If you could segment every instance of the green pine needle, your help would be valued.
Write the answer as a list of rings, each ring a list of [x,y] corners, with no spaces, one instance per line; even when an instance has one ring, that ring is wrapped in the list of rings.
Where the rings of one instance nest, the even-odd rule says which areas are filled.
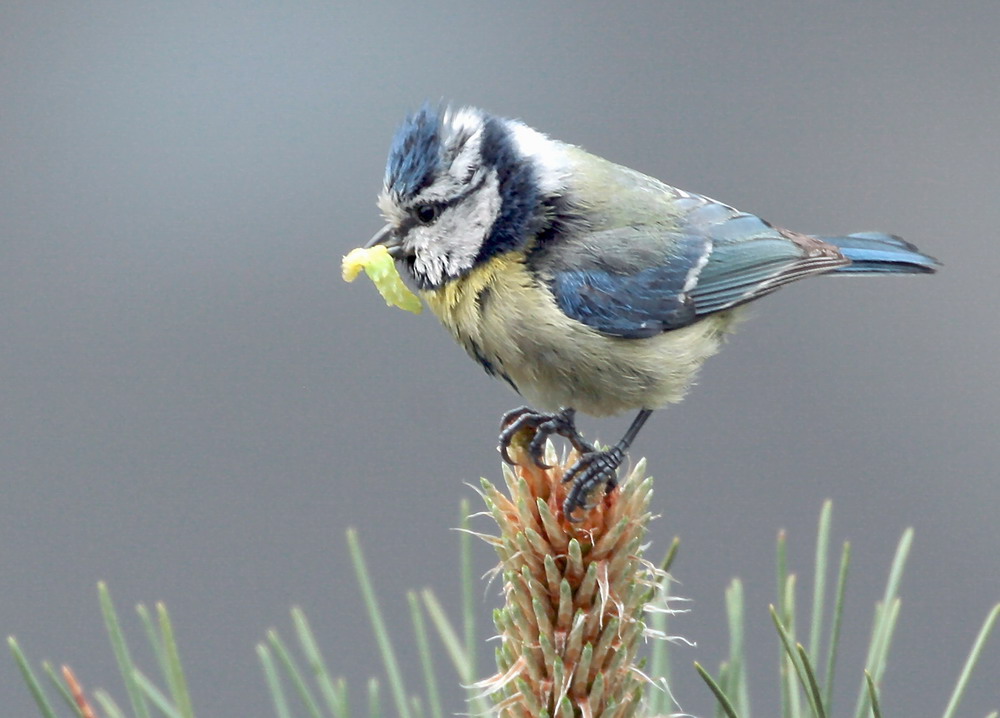
[[[828,711],[832,711],[832,700],[835,669],[841,631],[843,611],[845,601],[847,577],[849,568],[851,551],[849,542],[844,542],[842,550],[835,597],[826,661],[826,675],[825,679],[824,704]]]
[[[75,713],[79,714],[80,710],[69,688],[65,683],[64,679],[57,673],[52,665],[47,661],[43,661],[42,666],[43,670],[46,674],[51,684],[67,704]]]
[[[881,710],[879,704],[877,689],[873,678],[870,672],[866,670],[864,673],[866,686],[873,718],[881,718]]]
[[[708,672],[697,662],[697,661],[693,663],[697,672],[705,682],[714,695],[727,718],[740,718],[738,714],[727,696]]]
[[[807,695],[811,698],[810,703],[817,718],[826,718],[826,712],[823,705],[821,692],[808,654],[800,642],[796,647],[800,663],[804,674],[807,681],[804,687],[807,691]]]
[[[415,592],[409,591],[407,595],[414,631],[416,643],[423,673],[429,713],[431,718],[444,718],[444,713],[441,706],[433,655],[431,651],[424,622],[423,611],[419,600]]]
[[[187,684],[183,671],[177,646],[171,622],[166,608],[163,603],[157,603],[156,607],[162,639],[167,659],[167,671],[165,672],[174,702],[181,718],[195,718]]]
[[[811,669],[807,669],[802,659],[807,656],[800,644],[795,644],[794,639],[789,630],[782,622],[775,609],[772,605],[769,611],[780,638],[786,659],[793,669],[799,685],[804,690],[813,715],[817,718],[826,718],[821,704],[817,702],[818,690],[815,692],[810,689],[810,685],[815,683],[815,678],[810,679],[807,674],[811,673]],[[788,679],[790,696],[793,700],[793,715],[799,716],[800,712],[794,701],[799,694],[798,687],[791,678]]]
[[[41,714],[45,718],[56,718],[56,715],[50,704],[25,655],[14,637],[10,636],[8,640],[8,644],[17,665]]]
[[[832,509],[832,502],[828,498],[823,504],[818,525],[815,558],[812,614],[810,624],[809,647],[809,656],[812,663],[816,666],[819,659],[819,648],[823,624],[824,604],[826,593],[826,583],[828,552]]]
[[[469,526],[470,506],[469,500],[463,498],[460,502],[459,543],[459,554],[460,576],[464,638],[467,674],[462,676],[465,683],[472,683],[478,674],[476,663],[477,648],[476,613],[476,590],[477,582],[473,572],[472,545],[472,537]]]
[[[367,686],[368,706],[369,718],[381,718],[382,714],[381,709],[380,687],[377,679],[371,678],[368,682]]]
[[[357,579],[383,661],[384,666],[396,708],[400,718],[411,718],[406,693],[399,666],[386,624],[380,610],[361,549],[357,534],[354,529],[349,529],[347,533],[349,548]]]
[[[138,669],[134,669],[133,674],[133,678],[136,686],[149,701],[161,712],[168,718],[186,718],[185,716],[157,686]]]
[[[161,638],[159,629],[156,622],[145,605],[141,603],[136,606],[136,611],[139,616],[145,632],[147,640],[153,651],[153,653],[157,660],[161,674],[165,676],[169,671],[169,661],[165,647]]]
[[[127,718],[126,714],[117,704],[109,694],[102,690],[96,690],[94,696],[97,702],[104,711],[106,718]]]
[[[111,598],[110,592],[106,585],[103,581],[98,584],[99,599],[112,648],[136,718],[149,718],[149,712],[145,697],[143,693],[136,684],[135,673],[135,668]]]
[[[282,682],[270,650],[265,644],[261,643],[255,648],[261,663],[265,678],[272,700],[277,718],[288,718],[292,716]]]
[[[311,718],[323,718],[319,705],[298,664],[276,631],[272,629],[267,634],[267,640],[275,654],[285,674],[292,684]]]
[[[744,627],[744,599],[742,582],[738,579],[734,579],[725,593],[727,616],[730,638],[730,649],[728,662],[730,677],[728,682],[729,694],[734,700],[739,711],[745,718],[749,718],[750,712],[750,705],[745,660]]]
[[[649,674],[655,682],[655,689],[648,691],[646,701],[650,714],[655,716],[667,714],[674,709],[676,702],[670,692],[671,679],[670,658],[670,641],[666,639],[669,618],[667,610],[649,611],[646,621],[652,635],[662,638],[651,642],[649,666]],[[659,568],[661,578],[657,585],[651,587],[645,598],[647,604],[657,599],[657,591],[664,602],[670,595],[671,578],[668,572],[676,558],[681,540],[675,536]]]
[[[335,718],[348,718],[349,714],[347,704],[346,687],[337,685],[331,677],[321,652],[304,613],[300,608],[294,607],[291,612],[295,632],[301,650],[307,661],[311,673],[317,685],[329,712]]]
[[[986,643],[1000,615],[1000,604],[996,604],[987,617],[978,634],[947,705],[943,718],[953,718],[957,710],[972,673]]]

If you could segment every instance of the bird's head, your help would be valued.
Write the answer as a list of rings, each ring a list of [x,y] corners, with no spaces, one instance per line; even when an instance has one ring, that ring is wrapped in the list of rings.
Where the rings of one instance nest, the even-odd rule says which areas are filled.
[[[385,244],[421,289],[437,289],[498,254],[520,248],[546,227],[553,200],[562,192],[568,172],[563,146],[520,122],[496,117],[475,108],[437,110],[427,105],[407,117],[397,131],[390,150],[379,207],[388,223],[368,244]]]

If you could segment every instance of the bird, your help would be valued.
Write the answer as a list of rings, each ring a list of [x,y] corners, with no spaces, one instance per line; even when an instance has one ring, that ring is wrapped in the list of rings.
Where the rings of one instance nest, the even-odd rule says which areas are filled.
[[[405,117],[391,143],[378,205],[386,223],[365,246],[385,245],[403,276],[464,349],[489,374],[508,383],[528,404],[503,415],[500,443],[502,458],[512,463],[508,448],[518,431],[534,430],[528,453],[542,468],[545,442],[555,434],[568,440],[580,456],[562,477],[572,485],[561,508],[571,522],[602,483],[607,493],[617,485],[617,472],[635,438],[653,411],[682,400],[704,361],[716,353],[748,304],[796,280],[817,275],[926,274],[936,272],[940,262],[899,237],[877,231],[822,237],[790,231],[706,196],[689,192],[550,137],[519,121],[474,108],[425,105]],[[585,440],[575,425],[577,411],[596,417],[638,412],[620,441],[601,450]]]

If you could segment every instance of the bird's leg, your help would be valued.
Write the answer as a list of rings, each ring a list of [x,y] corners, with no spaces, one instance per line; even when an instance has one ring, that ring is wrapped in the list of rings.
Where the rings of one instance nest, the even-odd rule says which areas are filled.
[[[542,468],[550,468],[543,460],[545,442],[553,434],[560,435],[567,439],[578,452],[583,455],[594,452],[594,447],[583,439],[575,425],[575,409],[567,408],[555,413],[542,413],[525,406],[506,413],[501,420],[502,430],[499,437],[499,449],[504,460],[510,464],[514,463],[509,453],[509,449],[515,435],[522,430],[531,428],[535,433],[528,445],[528,452],[536,464]]]
[[[572,513],[578,508],[585,508],[586,497],[599,484],[604,482],[606,491],[612,490],[617,484],[617,469],[624,460],[625,454],[651,413],[652,409],[642,409],[638,414],[620,441],[609,449],[600,451],[593,450],[582,455],[578,460],[563,476],[564,483],[572,481],[573,485],[564,503],[564,515],[573,522]]]

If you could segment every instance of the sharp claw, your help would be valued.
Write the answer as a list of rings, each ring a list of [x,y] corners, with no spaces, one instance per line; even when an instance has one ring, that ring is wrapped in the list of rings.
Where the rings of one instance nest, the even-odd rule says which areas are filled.
[[[594,449],[580,435],[573,422],[574,413],[572,409],[566,409],[560,412],[548,414],[536,412],[527,407],[520,407],[505,414],[501,420],[501,431],[499,439],[499,449],[503,460],[510,464],[515,464],[509,450],[515,435],[522,430],[531,429],[535,432],[527,447],[528,452],[536,465],[544,469],[553,468],[543,460],[547,439],[554,434],[564,436],[579,453],[584,454]]]
[[[498,449],[504,462],[513,466],[514,462],[508,451],[510,443],[510,440],[505,431],[500,433]]]
[[[544,469],[553,468],[543,460],[545,443],[551,431],[550,422],[546,422],[539,426],[534,437],[531,441],[528,448],[529,452],[537,466]]]
[[[564,503],[563,509],[564,515],[569,522],[574,523],[579,523],[584,520],[584,516],[577,518],[573,516],[574,512],[578,509],[585,509],[589,508],[584,499],[580,490],[580,484],[573,486]]]
[[[514,437],[522,428],[516,421],[501,433],[499,439],[499,448],[501,455],[505,462],[511,465],[515,464],[514,460],[511,456],[509,450]]]
[[[583,520],[573,518],[572,513],[579,508],[587,508],[586,498],[597,485],[603,482],[605,486],[605,491],[609,491],[617,485],[617,470],[624,458],[624,452],[617,446],[605,451],[592,451],[582,456],[563,476],[563,482],[572,482],[572,486],[564,502],[564,514],[571,523]]]
[[[578,446],[582,441],[575,429],[566,419],[563,415],[556,415],[538,426],[537,432],[529,447],[532,455],[537,465],[543,468],[549,469],[553,467],[544,461],[544,457],[547,439],[554,434],[564,435],[571,434],[568,438],[573,446],[579,451]]]
[[[510,455],[509,449],[515,435],[524,428],[530,427],[534,413],[529,407],[523,406],[505,413],[501,419],[501,432],[499,436],[499,450],[504,461],[512,466],[516,463]]]
[[[505,428],[512,424],[526,415],[534,413],[528,406],[523,406],[507,412],[501,417],[501,429]]]

